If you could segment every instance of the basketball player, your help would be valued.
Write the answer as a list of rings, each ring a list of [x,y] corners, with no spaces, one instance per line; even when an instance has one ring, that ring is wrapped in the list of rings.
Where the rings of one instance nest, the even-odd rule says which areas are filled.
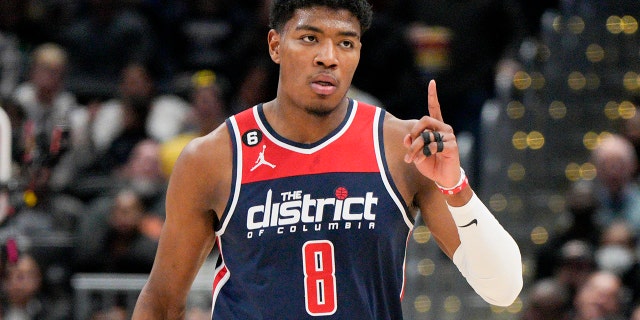
[[[337,319],[402,319],[401,302],[405,286],[404,266],[406,245],[416,214],[420,213],[442,249],[453,261],[479,295],[493,305],[508,306],[514,301],[523,286],[519,247],[472,191],[461,167],[454,130],[443,122],[434,81],[428,87],[428,116],[412,121],[401,120],[379,108],[349,99],[346,95],[360,57],[361,37],[371,22],[371,8],[364,0],[275,0],[271,15],[271,29],[268,33],[268,48],[271,59],[281,67],[276,98],[235,115],[207,136],[193,140],[179,157],[170,180],[167,198],[167,216],[153,269],[136,305],[133,319],[175,319],[183,316],[188,292],[196,274],[215,244],[219,247],[220,255],[213,283],[213,319],[305,319],[325,316]]]

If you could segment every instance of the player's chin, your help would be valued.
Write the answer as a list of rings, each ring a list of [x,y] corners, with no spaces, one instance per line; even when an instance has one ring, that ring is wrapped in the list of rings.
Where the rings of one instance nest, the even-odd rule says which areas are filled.
[[[319,117],[324,117],[330,115],[336,108],[337,107],[332,107],[325,105],[311,105],[306,108],[307,113]]]
[[[342,98],[336,95],[318,95],[315,100],[307,104],[306,111],[312,115],[321,116],[326,116],[332,113],[339,108],[342,101]]]

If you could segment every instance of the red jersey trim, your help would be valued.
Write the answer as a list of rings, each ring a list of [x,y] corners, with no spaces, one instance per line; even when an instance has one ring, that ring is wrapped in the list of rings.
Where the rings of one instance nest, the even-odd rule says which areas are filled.
[[[379,167],[376,161],[375,149],[371,147],[374,143],[375,128],[373,124],[377,108],[360,106],[354,100],[343,124],[316,144],[305,145],[301,144],[295,145],[279,136],[263,119],[260,113],[261,107],[257,106],[236,116],[235,121],[241,140],[242,158],[237,159],[241,162],[242,183],[248,183],[294,176],[318,174],[336,172],[379,172]],[[369,133],[363,136],[361,132]]]

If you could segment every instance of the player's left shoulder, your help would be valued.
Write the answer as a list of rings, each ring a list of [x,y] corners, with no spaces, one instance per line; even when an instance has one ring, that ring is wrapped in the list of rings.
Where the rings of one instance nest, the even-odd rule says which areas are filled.
[[[406,120],[398,118],[389,112],[385,112],[383,124],[383,132],[385,137],[391,137],[394,141],[398,137],[400,137],[400,143],[405,135],[409,133],[411,129],[418,120],[412,119]]]

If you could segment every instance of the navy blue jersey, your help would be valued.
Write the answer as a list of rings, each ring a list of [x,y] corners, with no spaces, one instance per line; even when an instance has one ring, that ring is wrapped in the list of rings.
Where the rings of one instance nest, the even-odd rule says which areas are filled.
[[[216,268],[213,292],[213,319],[307,319],[326,317],[340,319],[402,319],[401,301],[404,287],[404,269],[407,241],[413,226],[413,220],[388,171],[382,141],[382,126],[385,110],[351,100],[346,117],[337,129],[318,142],[311,144],[296,143],[277,134],[267,123],[261,104],[227,119],[233,147],[234,171],[230,199],[216,231],[220,260]]]

